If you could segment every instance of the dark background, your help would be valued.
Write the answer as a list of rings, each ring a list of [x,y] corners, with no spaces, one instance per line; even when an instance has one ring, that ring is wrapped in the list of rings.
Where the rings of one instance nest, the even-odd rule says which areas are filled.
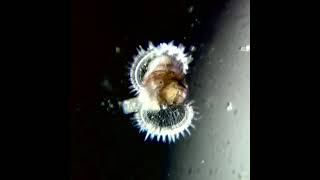
[[[117,100],[121,100],[134,96],[129,94],[127,72],[133,55],[137,53],[136,48],[140,45],[146,49],[149,40],[156,44],[173,40],[176,44],[181,43],[185,45],[187,51],[191,45],[197,47],[198,51],[193,55],[196,59],[200,54],[199,47],[203,46],[214,34],[214,23],[226,4],[223,0],[216,1],[212,0],[191,1],[177,0],[173,1],[169,0],[157,1],[144,0],[132,1],[117,0],[109,1],[84,1],[74,0],[71,4],[71,67],[72,71],[70,109],[72,115],[71,124],[71,176],[72,180],[119,179],[163,179],[166,174],[166,165],[170,162],[169,157],[171,145],[154,142],[144,142],[144,134],[139,134],[138,129],[133,127],[130,120],[130,115],[123,115],[117,108],[108,106],[109,100],[115,106]],[[116,47],[120,47],[120,53],[115,52]],[[193,5],[193,12],[187,11]]]
[[[144,157],[138,158],[132,151],[141,152],[145,148],[136,130],[115,133],[113,128],[124,128],[131,129],[127,118],[112,116],[108,113],[97,113],[101,99],[110,97],[112,93],[122,94],[121,99],[128,95],[127,91],[114,76],[108,75],[124,73],[124,71],[116,71],[115,67],[122,69],[122,66],[102,66],[108,64],[115,64],[115,58],[104,59],[101,57],[113,57],[115,41],[109,39],[121,40],[114,35],[123,31],[132,34],[140,33],[131,26],[127,29],[121,29],[119,24],[128,25],[130,21],[105,23],[105,32],[101,33],[111,41],[103,42],[95,25],[100,21],[96,12],[99,7],[95,1],[74,1],[70,2],[66,1],[23,1],[8,1],[2,3],[2,49],[2,95],[2,141],[2,159],[4,179],[17,176],[28,177],[32,179],[73,179],[131,179],[147,179],[149,173],[143,170],[146,166],[160,172],[161,164],[159,154],[163,154],[167,149],[159,150],[152,152],[148,151],[150,162]],[[258,95],[259,83],[261,88],[261,97],[249,100],[254,103],[251,113],[254,135],[254,155],[258,156],[257,143],[261,145],[260,161],[256,161],[252,167],[255,176],[259,167],[262,172],[260,178],[270,179],[281,176],[285,179],[289,176],[313,177],[317,171],[316,166],[310,166],[309,160],[313,161],[316,148],[304,148],[314,143],[311,126],[304,126],[301,122],[310,112],[311,105],[307,106],[308,111],[304,112],[296,98],[297,94],[310,94],[301,92],[306,89],[310,90],[304,86],[297,86],[297,79],[290,76],[298,70],[307,69],[308,73],[297,73],[299,77],[311,73],[309,63],[300,63],[309,54],[301,50],[306,47],[310,53],[310,46],[299,46],[301,39],[315,39],[306,37],[314,28],[305,28],[310,19],[308,15],[316,13],[317,6],[308,3],[280,2],[255,3],[254,26],[260,24],[260,45],[256,35],[253,39],[255,46],[254,59],[260,59],[253,62],[252,95]],[[196,4],[194,12],[203,20],[197,31],[192,29],[187,43],[206,41],[215,30],[206,25],[216,23],[216,18],[225,4],[220,1],[177,2],[177,6],[183,6],[189,2]],[[110,2],[100,8],[109,15],[109,19],[133,19],[137,14],[127,14],[124,10],[129,8],[133,12],[143,12],[143,8],[133,3],[128,7],[128,2],[117,1],[119,11],[111,11],[115,6]],[[176,34],[175,41],[183,35],[170,26],[168,31],[159,32],[149,29],[139,35],[155,42],[173,38],[161,36],[167,33]],[[125,57],[129,59],[138,43],[145,45],[144,38],[140,39],[136,36],[130,36],[128,40],[128,49],[121,45],[121,52],[127,51]],[[113,87],[118,87],[120,91],[106,92],[98,85],[104,77],[114,78]],[[156,9],[160,3],[167,8],[176,6],[171,2],[165,3],[153,2],[151,9]],[[312,156],[295,156],[305,149]],[[148,14],[144,19],[151,16],[166,17],[165,14]],[[297,142],[300,138],[307,145],[297,146]],[[66,111],[66,98],[70,101],[69,112]],[[72,147],[68,154],[70,134],[72,138]],[[307,133],[296,133],[296,129],[307,130]],[[293,112],[293,106],[284,106],[283,102],[296,105]],[[155,26],[160,26],[157,22],[147,21]],[[70,111],[72,115],[72,120],[68,127]],[[72,63],[70,63],[70,49],[72,49]],[[181,19],[173,24],[176,29]],[[70,82],[70,68],[72,68],[72,77]],[[295,64],[298,68],[287,68]],[[300,51],[291,51],[296,48],[296,44]],[[116,27],[122,31],[110,30]],[[292,88],[282,89],[291,84]],[[113,17],[117,13],[123,17]],[[148,24],[143,24],[143,28],[148,28]],[[299,88],[299,93],[291,90]],[[72,164],[68,163],[72,154]],[[117,153],[124,147],[123,153]],[[105,51],[104,47],[112,47]],[[97,132],[105,132],[103,136]],[[306,166],[300,166],[296,164],[306,164]],[[301,109],[303,116],[299,117]],[[188,32],[188,25],[184,24]],[[100,127],[104,131],[97,131]],[[128,141],[134,144],[129,146]],[[152,39],[150,33],[154,32]],[[308,75],[304,80],[310,79]],[[297,128],[291,126],[298,124]],[[304,29],[309,33],[303,33]],[[284,71],[296,71],[291,73]],[[295,153],[296,148],[300,151]],[[259,57],[259,46],[261,53]],[[301,137],[305,134],[306,138]]]

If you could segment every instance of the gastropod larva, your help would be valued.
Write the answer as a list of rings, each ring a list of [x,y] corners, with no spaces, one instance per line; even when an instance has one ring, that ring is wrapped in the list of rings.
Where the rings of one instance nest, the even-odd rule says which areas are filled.
[[[134,61],[131,66],[129,71],[132,92],[135,92],[136,97],[122,101],[122,108],[125,113],[135,113],[133,120],[135,124],[140,130],[140,132],[146,132],[145,140],[155,138],[159,141],[168,142],[174,142],[180,135],[185,136],[185,131],[190,135],[190,127],[194,128],[193,121],[195,119],[194,115],[196,114],[192,105],[192,101],[188,101],[188,91],[189,91],[185,76],[187,74],[188,66],[193,59],[191,55],[184,53],[185,48],[183,45],[175,46],[173,42],[167,43],[162,43],[155,47],[150,41],[149,43],[149,47],[145,50],[140,46],[138,50],[138,55],[134,57]]]

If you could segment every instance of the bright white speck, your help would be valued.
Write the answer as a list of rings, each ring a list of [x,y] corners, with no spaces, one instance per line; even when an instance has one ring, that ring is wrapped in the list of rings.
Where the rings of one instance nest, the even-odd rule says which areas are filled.
[[[116,47],[115,50],[118,55],[120,52],[120,48],[118,47]]]
[[[113,104],[109,102],[109,106],[110,108],[114,108],[114,105]]]
[[[228,102],[226,109],[228,111],[232,111],[233,107],[231,102]]]
[[[195,7],[191,6],[188,8],[188,12],[191,13],[193,12],[194,8]]]
[[[137,98],[130,98],[132,99],[123,100],[125,101],[118,103],[121,104],[122,108],[124,113],[127,114],[135,112],[139,112],[138,111],[141,105],[138,100]]]
[[[204,164],[205,162],[205,160],[203,160],[202,159],[201,164]]]
[[[195,46],[191,46],[190,49],[191,53],[192,52],[196,51],[196,47]]]
[[[250,50],[250,45],[248,45],[240,47],[240,51],[249,52]]]

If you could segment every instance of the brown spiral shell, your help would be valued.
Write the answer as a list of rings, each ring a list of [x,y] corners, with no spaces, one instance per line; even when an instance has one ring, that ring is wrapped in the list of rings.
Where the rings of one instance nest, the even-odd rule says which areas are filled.
[[[185,82],[185,78],[184,74],[182,70],[182,65],[179,61],[174,61],[171,57],[167,56],[161,56],[157,64],[154,68],[149,70],[144,76],[143,81],[144,86],[150,95],[157,98],[159,105],[176,105],[181,104],[185,101],[188,92],[188,88]]]

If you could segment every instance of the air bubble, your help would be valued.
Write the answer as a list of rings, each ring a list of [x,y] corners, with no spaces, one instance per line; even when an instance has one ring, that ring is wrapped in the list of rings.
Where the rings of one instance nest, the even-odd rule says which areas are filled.
[[[114,105],[111,103],[109,103],[109,107],[112,108],[114,108]]]
[[[226,108],[227,111],[232,111],[233,107],[232,103],[230,102],[228,102]]]
[[[200,21],[197,19],[195,19],[195,22],[198,24],[200,24]]]
[[[191,46],[190,49],[191,53],[192,52],[196,51],[196,47],[195,46]]]

